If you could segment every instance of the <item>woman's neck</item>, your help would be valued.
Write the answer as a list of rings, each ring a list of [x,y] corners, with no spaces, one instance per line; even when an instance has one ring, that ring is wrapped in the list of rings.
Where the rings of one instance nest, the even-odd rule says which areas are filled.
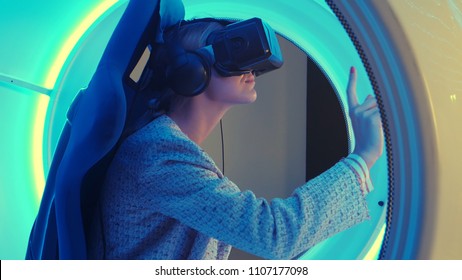
[[[167,114],[192,141],[199,145],[206,139],[224,115],[229,108],[230,107],[214,106],[211,104],[205,104],[199,96],[198,96],[182,104]]]

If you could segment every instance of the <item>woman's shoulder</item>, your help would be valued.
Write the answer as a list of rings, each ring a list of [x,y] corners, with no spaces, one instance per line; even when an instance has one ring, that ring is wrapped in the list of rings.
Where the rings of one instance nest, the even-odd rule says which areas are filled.
[[[181,130],[177,124],[172,119],[166,115],[161,115],[152,121],[144,127],[137,131],[128,138],[123,145],[152,154],[154,151],[157,155],[157,157],[162,157],[162,155],[166,154],[170,157],[176,154],[195,156],[203,155],[204,151],[185,134]]]
[[[170,118],[166,115],[161,115],[152,121],[142,128],[137,131],[127,138],[127,141],[137,145],[142,144],[151,144],[149,145],[158,144],[178,144],[180,143],[185,144],[190,142],[189,138],[183,133],[175,122]]]
[[[198,166],[220,173],[213,160],[204,150],[184,134],[175,122],[169,117],[165,115],[161,115],[139,130],[126,139],[120,148],[119,153],[124,157],[136,158],[137,161],[148,164],[150,166],[155,163],[162,165],[166,163],[178,162],[190,164]]]

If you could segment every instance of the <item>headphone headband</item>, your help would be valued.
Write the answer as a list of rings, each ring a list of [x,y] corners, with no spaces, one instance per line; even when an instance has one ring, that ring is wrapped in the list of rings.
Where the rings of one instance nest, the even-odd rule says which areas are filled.
[[[179,24],[180,27],[186,25],[192,24],[200,22],[215,22],[221,24],[222,26],[226,26],[236,21],[237,20],[232,20],[216,18],[209,17],[207,18],[200,18],[185,20],[180,21]]]
[[[218,23],[223,26],[226,26],[233,23],[238,20],[234,20],[222,19],[209,17],[207,18],[195,18],[186,20],[182,20],[177,23],[177,24],[170,26],[165,29],[165,33],[168,33],[176,29],[177,30],[184,26],[202,22],[206,23],[209,22],[214,22]]]

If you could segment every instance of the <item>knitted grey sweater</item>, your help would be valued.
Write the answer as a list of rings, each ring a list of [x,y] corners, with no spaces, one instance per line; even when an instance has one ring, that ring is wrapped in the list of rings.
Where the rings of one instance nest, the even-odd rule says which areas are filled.
[[[364,183],[347,161],[341,161],[321,175],[296,189],[290,197],[268,201],[257,197],[250,191],[241,192],[237,186],[223,175],[209,156],[183,133],[172,119],[164,114],[125,140],[119,149],[108,171],[108,176],[103,188],[100,204],[101,208],[89,237],[88,250],[91,258],[124,259],[227,259],[232,246],[267,259],[289,259],[294,258],[319,242],[368,218],[368,210],[360,185]]]

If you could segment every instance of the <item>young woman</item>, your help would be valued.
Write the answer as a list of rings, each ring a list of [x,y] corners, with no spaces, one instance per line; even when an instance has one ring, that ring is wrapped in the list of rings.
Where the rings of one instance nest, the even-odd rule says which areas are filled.
[[[223,175],[213,161],[200,146],[227,111],[235,105],[253,103],[256,99],[255,78],[252,72],[236,76],[222,77],[213,69],[209,86],[200,94],[193,97],[180,97],[167,90],[154,106],[161,115],[126,139],[119,149],[109,169],[100,200],[100,221],[95,224],[88,245],[91,258],[124,259],[227,259],[232,246],[267,259],[293,259],[319,242],[368,218],[368,211],[365,197],[372,188],[369,179],[369,169],[382,153],[383,142],[380,117],[375,99],[369,96],[364,103],[359,104],[356,95],[356,70],[351,67],[348,91],[350,113],[356,140],[356,147],[353,153],[316,178],[297,188],[290,197],[268,201],[258,198],[250,191],[241,192],[235,184]],[[168,34],[166,40],[179,41],[186,50],[193,50],[203,47],[209,34],[224,27],[216,22],[196,22],[185,24]]]

